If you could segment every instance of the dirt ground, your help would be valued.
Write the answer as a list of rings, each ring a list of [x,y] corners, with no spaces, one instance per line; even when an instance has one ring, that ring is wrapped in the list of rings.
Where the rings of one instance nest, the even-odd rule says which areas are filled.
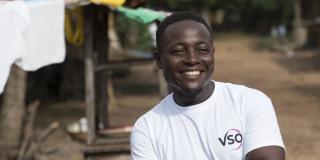
[[[255,47],[258,38],[254,36],[248,36],[231,34],[225,35],[217,36],[215,42],[216,50],[215,57],[216,67],[213,79],[220,81],[225,81],[240,84],[259,89],[266,93],[273,101],[281,130],[287,151],[286,156],[288,160],[320,160],[320,116],[320,54],[315,51],[298,51],[290,58],[282,53],[274,52],[266,50],[260,50]],[[113,79],[116,100],[115,103],[117,107],[113,109],[109,117],[112,125],[131,124],[142,114],[148,110],[160,100],[157,89],[157,74],[154,69],[153,65],[131,67],[131,74],[124,79]],[[42,153],[37,155],[38,159],[49,160],[63,159],[68,160],[83,160],[81,151],[84,145],[71,139],[65,131],[66,125],[79,119],[84,116],[85,108],[84,102],[78,101],[70,101],[66,102],[43,104],[39,111],[37,119],[37,131],[42,129],[53,121],[59,121],[61,125],[60,129],[50,136],[42,147]],[[109,160],[125,160],[129,159],[129,155],[118,155],[114,156],[110,156]]]

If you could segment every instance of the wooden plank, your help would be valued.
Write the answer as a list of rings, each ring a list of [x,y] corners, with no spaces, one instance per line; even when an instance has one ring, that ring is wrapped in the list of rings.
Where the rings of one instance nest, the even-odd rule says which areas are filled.
[[[115,144],[111,145],[95,146],[90,146],[85,148],[84,151],[83,151],[86,157],[88,156],[99,155],[108,154],[118,152],[130,152],[130,145],[128,144]]]
[[[105,137],[101,138],[103,137],[97,138],[97,139],[95,144],[98,145],[102,145],[100,146],[106,145],[121,144],[128,144],[129,146],[130,140],[130,136],[125,136],[123,137],[119,137],[115,138],[111,137]]]
[[[132,66],[137,65],[149,64],[154,62],[154,59],[152,58],[145,58],[143,59],[138,59],[122,60],[117,60],[109,61],[105,64],[103,64],[96,66],[95,71],[98,71],[109,70],[121,67],[128,67]]]

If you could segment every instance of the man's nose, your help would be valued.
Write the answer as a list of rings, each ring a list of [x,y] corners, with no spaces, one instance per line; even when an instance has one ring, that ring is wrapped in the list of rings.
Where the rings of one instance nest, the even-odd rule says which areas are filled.
[[[189,49],[186,55],[185,59],[185,63],[190,65],[194,65],[198,63],[199,63],[199,58],[195,50],[193,49]]]

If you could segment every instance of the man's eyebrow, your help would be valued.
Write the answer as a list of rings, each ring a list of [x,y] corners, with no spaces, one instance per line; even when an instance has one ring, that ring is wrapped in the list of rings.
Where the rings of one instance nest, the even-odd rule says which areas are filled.
[[[165,48],[169,48],[173,47],[181,45],[179,46],[183,46],[183,42],[172,42],[166,41],[165,43],[164,41],[165,47]]]
[[[182,42],[175,42],[170,44],[172,44],[172,46],[176,46],[181,45],[182,47],[184,43]]]
[[[207,45],[210,45],[210,43],[206,41],[201,41],[195,44],[199,45],[203,44]]]

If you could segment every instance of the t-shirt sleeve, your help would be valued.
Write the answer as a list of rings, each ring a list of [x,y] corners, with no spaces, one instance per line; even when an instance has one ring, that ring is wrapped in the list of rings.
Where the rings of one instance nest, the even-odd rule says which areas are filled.
[[[243,142],[244,146],[244,153],[245,155],[251,151],[255,149],[267,146],[279,146],[285,148],[282,139],[275,112],[271,101],[268,97],[261,92],[257,92],[256,94],[249,99],[246,107],[245,120],[245,129]]]
[[[140,118],[139,118],[135,124],[131,133],[130,143],[131,151],[131,160],[156,160],[158,159],[154,150],[149,133],[148,131],[146,122],[144,118],[142,117]]]

